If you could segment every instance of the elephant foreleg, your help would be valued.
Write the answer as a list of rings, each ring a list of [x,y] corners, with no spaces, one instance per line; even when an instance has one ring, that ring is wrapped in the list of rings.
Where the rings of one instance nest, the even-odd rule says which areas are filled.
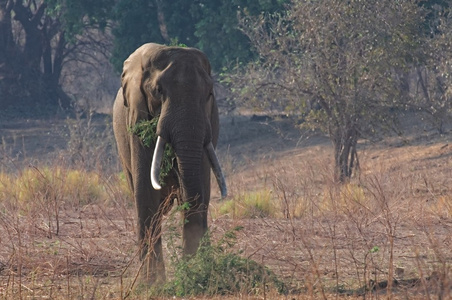
[[[142,204],[138,210],[138,230],[141,249],[140,253],[143,264],[143,274],[148,282],[154,283],[155,282],[162,282],[166,280],[162,246],[161,232],[162,228],[162,215],[158,208],[159,207],[151,207],[154,205],[144,205]],[[158,194],[158,191],[153,193]]]
[[[150,174],[151,152],[150,148],[144,147],[135,135],[131,138],[135,140],[131,144],[131,166],[133,193],[137,211],[137,226],[138,240],[141,248],[140,253],[143,264],[142,273],[148,282],[152,283],[165,280],[165,271],[162,248],[161,235],[161,229],[162,215],[160,211],[160,191],[153,190],[150,184]]]

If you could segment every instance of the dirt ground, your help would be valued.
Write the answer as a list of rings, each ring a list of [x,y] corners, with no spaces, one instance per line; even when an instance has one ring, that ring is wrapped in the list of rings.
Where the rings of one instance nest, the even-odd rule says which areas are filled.
[[[220,213],[221,202],[218,190],[214,186],[210,214],[210,226],[215,238],[219,238],[232,228],[239,227],[237,248],[243,255],[267,266],[289,283],[291,292],[287,299],[327,299],[340,297],[416,299],[437,298],[450,300],[452,283],[452,130],[448,127],[445,134],[439,134],[413,116],[404,120],[407,135],[388,137],[377,142],[361,141],[359,147],[361,170],[346,187],[333,183],[331,146],[328,139],[320,135],[303,134],[284,119],[265,119],[238,115],[221,118],[222,128],[218,150],[227,178],[231,199],[237,199],[255,191],[268,191],[279,208],[274,217],[237,218],[232,215]],[[67,206],[62,211],[58,236],[52,234],[45,222],[39,221],[42,216],[2,216],[0,246],[0,295],[5,299],[13,299],[20,289],[23,295],[56,298],[123,298],[129,286],[134,286],[134,270],[137,266],[133,206],[128,199],[117,199],[115,205],[92,204],[79,207]],[[0,172],[15,172],[28,166],[53,165],[72,147],[71,156],[79,149],[71,143],[71,135],[87,123],[82,121],[55,120],[18,120],[0,121]],[[82,138],[94,132],[112,143],[111,129],[108,116],[98,116],[91,126],[92,132],[77,132]],[[108,158],[109,172],[120,171],[113,146],[108,148],[112,153]],[[13,274],[27,274],[21,283]],[[33,272],[46,279],[31,279]],[[387,291],[388,284],[394,288]]]

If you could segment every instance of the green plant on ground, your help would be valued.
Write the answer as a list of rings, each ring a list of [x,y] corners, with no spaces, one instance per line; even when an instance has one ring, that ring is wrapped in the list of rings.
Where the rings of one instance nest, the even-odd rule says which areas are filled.
[[[139,122],[129,129],[130,133],[137,135],[142,141],[145,146],[149,147],[154,144],[155,144],[157,140],[157,136],[156,132],[159,116],[157,116],[150,120],[143,120]],[[164,184],[164,179],[169,173],[172,168],[173,162],[175,158],[175,153],[171,145],[167,143],[165,149],[162,161],[162,166],[160,172],[160,184]]]
[[[151,293],[159,295],[175,295],[179,297],[204,295],[207,296],[244,293],[251,294],[263,294],[265,289],[271,288],[280,293],[285,293],[287,289],[283,281],[277,278],[275,274],[266,267],[250,259],[241,257],[239,252],[233,250],[233,246],[237,243],[236,232],[242,228],[237,227],[227,232],[216,244],[211,244],[208,234],[203,240],[197,253],[191,257],[180,259],[173,257],[172,260],[174,271],[174,277],[161,288],[156,289]]]

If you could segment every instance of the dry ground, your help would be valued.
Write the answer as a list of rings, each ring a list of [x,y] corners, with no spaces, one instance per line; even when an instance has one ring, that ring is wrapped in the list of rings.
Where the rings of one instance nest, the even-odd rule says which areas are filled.
[[[440,135],[417,122],[416,115],[406,120],[407,135],[403,137],[389,137],[374,143],[362,141],[359,148],[361,170],[349,184],[339,186],[333,181],[331,148],[327,139],[320,136],[300,139],[300,134],[284,121],[252,122],[248,116],[224,117],[219,152],[226,173],[231,197],[238,202],[247,195],[260,191],[270,192],[273,205],[273,217],[243,219],[219,212],[223,203],[215,186],[210,213],[210,225],[215,240],[235,226],[242,226],[236,247],[246,256],[268,266],[291,286],[291,294],[278,296],[283,299],[379,298],[416,299],[451,299],[452,275],[452,131]],[[120,169],[113,159],[107,172],[102,168],[102,174],[112,200],[81,205],[62,203],[59,212],[59,227],[56,235],[55,219],[44,211],[36,211],[32,214],[24,214],[18,205],[0,205],[0,298],[5,299],[31,298],[72,299],[116,299],[124,297],[131,299],[146,299],[146,295],[136,276],[138,266],[134,230],[134,209],[128,198],[111,175]],[[0,123],[1,150],[0,167],[4,172],[17,173],[28,165],[53,165],[62,161],[61,154],[69,147],[67,134],[71,133],[66,121],[17,120]],[[272,299],[277,296],[272,291],[255,296],[239,295],[217,298]],[[106,139],[111,139],[108,127],[103,133]]]

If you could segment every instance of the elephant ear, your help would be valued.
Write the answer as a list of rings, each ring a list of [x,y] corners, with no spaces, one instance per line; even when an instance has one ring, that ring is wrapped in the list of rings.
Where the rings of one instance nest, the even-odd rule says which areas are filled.
[[[142,61],[141,48],[139,48],[129,56],[124,62],[123,66],[123,70],[121,78],[121,83],[123,92],[124,106],[129,107],[135,103],[135,102],[144,101],[144,96],[141,91],[141,84],[143,72],[142,71]]]
[[[213,90],[209,97],[205,107],[206,108],[207,118],[210,122],[212,137],[212,143],[216,148],[219,132],[219,117],[218,108],[215,96],[214,90]],[[207,74],[211,77],[212,82],[214,82],[211,73],[211,66],[209,61],[206,55],[202,52],[200,52],[202,65]]]
[[[217,103],[216,101],[214,92],[212,90],[212,92],[206,105],[206,109],[211,128],[212,138],[212,142],[215,147],[216,147],[218,139],[219,133],[219,115]]]
[[[149,68],[150,59],[153,51],[157,45],[149,43],[150,44],[145,44],[140,47],[127,58],[123,65],[123,70],[121,78],[122,91],[123,91],[124,106],[130,108],[128,123],[129,127],[133,126],[140,120],[146,120],[150,118],[150,114],[146,95],[142,86],[145,74],[145,70]]]

